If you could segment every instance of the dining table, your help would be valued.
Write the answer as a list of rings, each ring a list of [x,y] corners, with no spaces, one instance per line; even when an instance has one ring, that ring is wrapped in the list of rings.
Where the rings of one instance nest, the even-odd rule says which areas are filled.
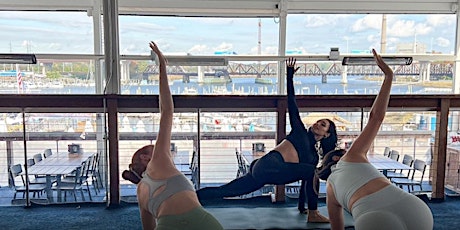
[[[54,200],[52,189],[53,180],[56,179],[56,183],[60,183],[62,177],[73,172],[77,167],[82,165],[82,163],[88,160],[92,156],[96,154],[93,152],[87,152],[75,154],[70,154],[67,152],[59,152],[61,153],[56,153],[38,162],[31,166],[27,170],[27,174],[36,176],[45,175],[46,177],[46,186],[45,190],[47,195],[48,202],[52,203]],[[57,202],[62,202],[62,196],[60,191],[58,188],[57,193]]]
[[[389,170],[410,170],[413,168],[396,160],[389,158],[389,157],[378,154],[368,154],[367,157],[370,163],[377,169],[381,171],[386,177]]]

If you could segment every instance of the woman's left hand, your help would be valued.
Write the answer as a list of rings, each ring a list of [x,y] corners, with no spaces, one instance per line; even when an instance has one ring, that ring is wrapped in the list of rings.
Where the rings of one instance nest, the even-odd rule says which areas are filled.
[[[300,67],[295,68],[296,63],[296,59],[293,57],[289,57],[286,61],[286,65],[289,69],[289,67],[294,68],[294,73],[297,72],[297,71]]]

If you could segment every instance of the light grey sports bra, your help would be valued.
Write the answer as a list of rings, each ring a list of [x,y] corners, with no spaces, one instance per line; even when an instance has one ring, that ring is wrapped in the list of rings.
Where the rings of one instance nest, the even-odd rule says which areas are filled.
[[[360,163],[348,162],[341,160],[335,165],[331,168],[332,172],[328,179],[328,181],[332,186],[334,190],[337,201],[348,211],[348,204],[353,194],[360,188],[368,182],[376,178],[385,177],[385,176],[369,163]]]
[[[173,195],[179,192],[191,190],[189,191],[195,191],[194,187],[189,179],[186,178],[183,174],[179,174],[164,180],[154,180],[144,171],[143,176],[141,182],[146,183],[149,187],[149,199],[148,208],[151,213],[157,218],[157,210],[162,203],[168,198]],[[154,197],[153,196],[156,190],[164,185],[165,189]]]

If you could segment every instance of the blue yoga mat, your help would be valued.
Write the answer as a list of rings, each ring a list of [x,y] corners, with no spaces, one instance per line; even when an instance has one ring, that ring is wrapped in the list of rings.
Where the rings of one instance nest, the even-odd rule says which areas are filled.
[[[269,208],[265,207],[255,208],[241,208],[234,207],[230,208],[205,208],[217,218],[224,227],[226,229],[330,229],[330,223],[307,223],[306,219],[307,215],[299,213],[296,207],[277,207]],[[345,227],[353,227],[353,218],[348,212],[344,211],[344,215]],[[324,216],[328,216],[327,208],[325,206],[317,208]]]

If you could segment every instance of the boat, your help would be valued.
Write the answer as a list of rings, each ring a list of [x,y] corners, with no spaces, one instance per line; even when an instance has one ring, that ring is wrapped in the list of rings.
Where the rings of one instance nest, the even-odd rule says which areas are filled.
[[[255,78],[255,83],[260,84],[273,84],[272,80],[267,78]]]
[[[232,82],[232,78],[229,75],[228,71],[225,69],[216,69],[214,73],[205,73],[204,76],[202,84],[227,84]]]
[[[232,82],[231,78],[217,77],[213,77],[209,78],[204,78],[203,80],[203,84],[227,84]]]
[[[182,94],[191,95],[198,95],[198,92],[196,88],[191,87],[189,88],[190,87],[185,87],[182,93]]]

